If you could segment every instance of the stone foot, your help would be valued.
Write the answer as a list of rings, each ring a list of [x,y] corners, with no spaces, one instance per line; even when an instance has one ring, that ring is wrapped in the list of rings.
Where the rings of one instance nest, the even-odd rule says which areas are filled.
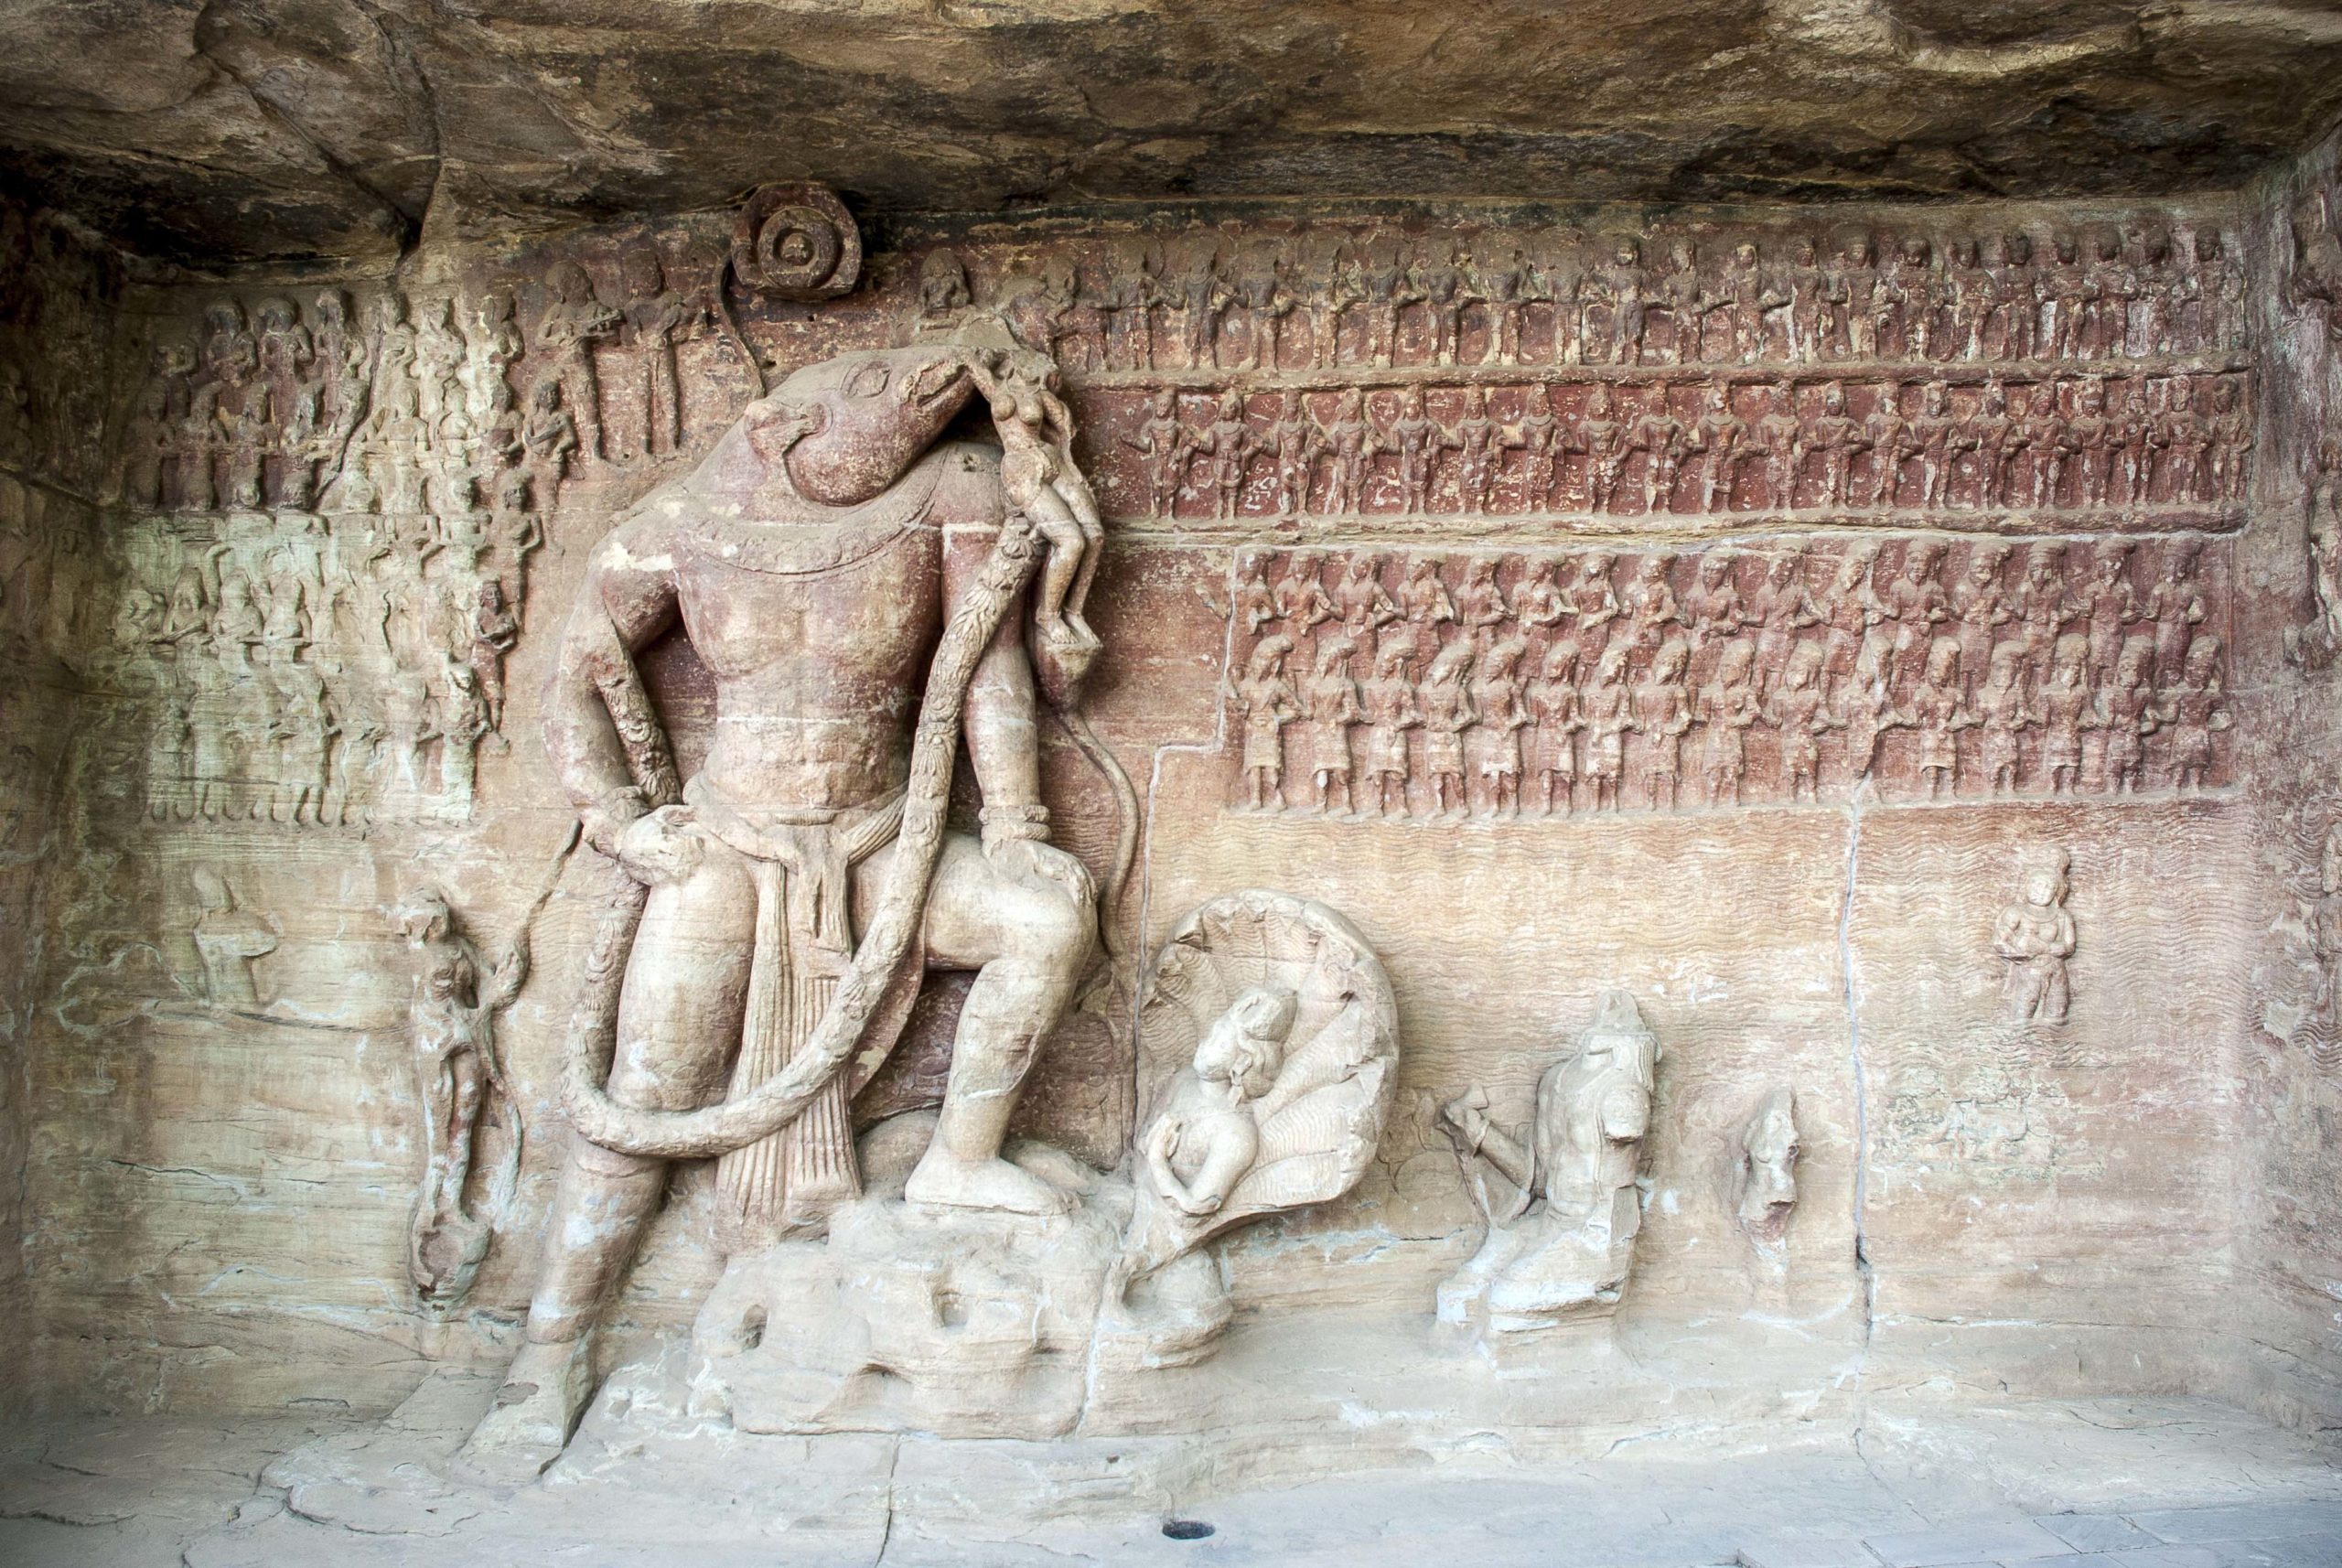
[[[1048,1217],[1071,1212],[1076,1206],[1077,1197],[1003,1159],[967,1161],[950,1156],[938,1145],[931,1145],[906,1183],[905,1199],[913,1203]]]
[[[457,1455],[453,1467],[460,1478],[487,1484],[519,1485],[532,1481],[562,1454],[592,1393],[590,1360],[585,1339],[561,1344],[525,1343],[517,1356],[491,1406]]]

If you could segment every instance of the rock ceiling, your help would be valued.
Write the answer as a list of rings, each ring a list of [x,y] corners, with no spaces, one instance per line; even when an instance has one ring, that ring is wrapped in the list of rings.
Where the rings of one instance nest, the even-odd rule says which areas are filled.
[[[29,190],[154,255],[220,262],[333,257],[387,263],[431,221],[490,231],[564,218],[716,206],[766,178],[819,177],[872,213],[1159,199],[1498,195],[1641,200],[2132,195],[2233,186],[2342,115],[2342,9],[2304,0],[1492,0],[1463,7],[1409,0],[13,0],[0,13],[0,166]]]

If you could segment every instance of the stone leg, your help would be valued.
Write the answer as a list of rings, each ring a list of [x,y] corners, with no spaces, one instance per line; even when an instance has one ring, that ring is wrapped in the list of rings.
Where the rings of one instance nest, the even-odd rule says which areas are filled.
[[[493,1406],[467,1444],[462,1458],[477,1473],[515,1480],[535,1475],[559,1455],[592,1392],[589,1333],[660,1205],[666,1176],[665,1162],[618,1154],[573,1138],[548,1221],[546,1250],[521,1348]],[[739,1043],[755,925],[755,886],[736,859],[711,853],[688,879],[652,889],[628,959],[608,1093],[620,1104],[665,1110],[693,1109],[720,1096]]]
[[[943,1106],[933,1142],[907,1183],[906,1197],[914,1202],[1041,1214],[1070,1210],[1074,1198],[999,1157],[1007,1124],[1040,1044],[1069,1005],[1090,955],[1096,923],[1090,903],[1051,883],[1026,880],[995,866],[974,838],[955,834],[946,838],[929,891],[922,938],[929,968],[977,972],[961,1015]],[[857,902],[882,886],[889,851],[873,858],[857,876]]]

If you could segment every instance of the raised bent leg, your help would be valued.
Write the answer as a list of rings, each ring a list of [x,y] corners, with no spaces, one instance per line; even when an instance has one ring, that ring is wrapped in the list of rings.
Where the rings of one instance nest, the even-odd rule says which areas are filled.
[[[1039,1214],[1070,1208],[1072,1197],[999,1157],[1007,1124],[1041,1041],[1064,1014],[1090,959],[1096,929],[1092,904],[1055,883],[1012,874],[993,863],[974,838],[955,834],[946,837],[930,888],[922,935],[929,968],[977,971],[961,1015],[943,1104],[934,1139],[907,1184],[906,1197],[916,1202]],[[883,855],[866,865],[856,892],[883,879]]]

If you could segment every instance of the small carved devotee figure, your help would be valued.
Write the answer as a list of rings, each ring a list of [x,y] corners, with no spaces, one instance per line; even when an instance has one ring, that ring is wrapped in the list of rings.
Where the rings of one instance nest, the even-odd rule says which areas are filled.
[[[2082,731],[2097,727],[2094,698],[2088,670],[2088,642],[2081,635],[2068,634],[2057,638],[2048,678],[2040,695],[2041,723],[2045,732],[2042,764],[2048,776],[2053,793],[2071,793],[2079,783],[2082,759]]]
[[[1531,560],[1513,595],[1513,616],[1524,628],[1551,632],[1570,611],[1555,578],[1560,563],[1551,556]]]
[[[2208,487],[2212,500],[2235,499],[2240,497],[2247,459],[2251,443],[2251,421],[2239,404],[2238,387],[2232,377],[2212,378],[2213,405],[2209,420]]]
[[[1487,1217],[1489,1232],[1479,1251],[1439,1289],[1439,1314],[1444,1322],[1467,1322],[1484,1313],[1489,1330],[1528,1329],[1616,1303],[1628,1275],[1642,1207],[1637,1186],[1642,1144],[1648,1133],[1660,1048],[1630,997],[1613,990],[1603,993],[1576,1048],[1541,1075],[1529,1127],[1509,1134],[1489,1121],[1486,1090],[1476,1089],[1444,1104],[1439,1116],[1455,1138],[1476,1202]]]
[[[534,492],[549,508],[556,502],[559,488],[567,472],[570,459],[579,447],[577,432],[570,413],[563,405],[563,390],[557,380],[549,378],[536,383],[532,392],[530,413],[521,431]]]
[[[1475,651],[1469,641],[1461,638],[1441,649],[1427,671],[1419,693],[1425,731],[1425,768],[1431,785],[1434,815],[1462,814],[1468,807],[1463,736],[1477,721],[1469,683]]]
[[[1968,707],[1965,682],[1961,670],[1961,646],[1953,638],[1937,638],[1930,647],[1921,678],[1912,690],[1908,704],[1918,738],[1918,770],[1928,799],[1936,799],[1945,792],[1957,792],[1958,732],[1978,722]]]
[[[478,679],[490,729],[501,734],[505,698],[504,665],[506,657],[518,643],[521,623],[505,598],[501,582],[491,576],[479,583],[471,620],[469,664]]]
[[[1993,357],[2004,361],[2022,361],[2034,356],[2042,305],[2039,283],[2033,266],[2033,242],[2031,236],[2019,231],[2004,236],[1993,271],[1994,314],[1987,325],[1988,341],[1997,345]]]
[[[1692,432],[1692,449],[1701,456],[1702,512],[1728,511],[1732,510],[1740,444],[1746,432],[1746,422],[1733,410],[1730,384],[1719,379],[1710,384],[1703,409]]]
[[[2159,727],[2159,707],[2151,683],[2154,644],[2145,637],[2131,638],[2123,646],[2111,679],[2098,693],[2098,723],[2105,732],[2104,782],[2111,793],[2130,793],[2143,788],[2147,736]]]
[[[1996,430],[1994,440],[1984,445],[1980,464],[1979,507],[2018,504],[2019,461],[2030,456],[2036,427],[2030,414],[2030,392],[2024,384],[2007,387],[1995,381],[1992,393],[2005,404],[2005,421]]]
[[[1166,519],[1175,515],[1179,494],[1185,486],[1189,460],[1198,445],[1198,434],[1178,418],[1176,391],[1166,389],[1155,392],[1149,415],[1141,424],[1136,436],[1120,436],[1122,443],[1144,456],[1154,515]]]
[[[1618,810],[1624,767],[1624,734],[1638,727],[1633,711],[1632,693],[1626,682],[1627,650],[1623,645],[1605,650],[1596,663],[1592,683],[1581,693],[1580,711],[1586,739],[1583,771],[1593,789],[1593,809]]]
[[[1274,1084],[1297,1014],[1296,995],[1288,991],[1257,986],[1241,993],[1205,1033],[1187,1069],[1176,1078],[1163,1112],[1140,1139],[1140,1151],[1155,1192],[1181,1214],[1197,1218],[1215,1213],[1258,1159],[1261,1143],[1258,1103]]]
[[[1694,585],[1681,597],[1681,616],[1692,629],[1692,641],[1695,660],[1713,645],[1736,636],[1749,620],[1737,583],[1737,555],[1728,549],[1709,550],[1699,558]]]
[[[1461,443],[1427,414],[1421,388],[1411,387],[1402,394],[1400,413],[1389,426],[1391,449],[1398,454],[1403,510],[1420,514],[1429,510],[1438,451],[1460,446]]]
[[[2194,382],[2184,377],[2167,379],[2160,443],[2165,454],[2163,499],[2177,504],[2200,499],[2199,482],[2207,471],[2211,429],[2208,408]],[[2329,435],[2320,442],[2319,476],[2332,475],[2335,466],[2326,461],[2326,454],[2337,439]]]
[[[2090,675],[2100,682],[2110,677],[2123,640],[2124,628],[2141,618],[2140,604],[2127,579],[2126,567],[2133,548],[2127,541],[2105,541],[2098,546],[2092,560],[2092,575],[2080,596],[2080,608],[2087,633]]]
[[[1440,573],[1441,558],[1428,555],[1416,558],[1401,588],[1400,602],[1404,619],[1414,636],[1418,651],[1437,647],[1438,627],[1456,620],[1456,608]]]
[[[1846,730],[1847,780],[1852,785],[1873,774],[1878,766],[1880,743],[1888,729],[1909,726],[1913,717],[1894,705],[1885,660],[1874,646],[1861,654],[1842,695],[1840,726]]]
[[[1677,804],[1682,735],[1690,728],[1692,709],[1684,685],[1690,649],[1681,639],[1669,639],[1658,650],[1643,681],[1635,688],[1633,704],[1634,727],[1645,736],[1642,776],[1646,806],[1656,811],[1663,803],[1671,809]]]
[[[1285,660],[1295,647],[1294,638],[1280,634],[1262,639],[1252,650],[1244,674],[1230,683],[1226,693],[1235,716],[1243,724],[1242,767],[1252,809],[1268,811],[1283,811],[1284,728],[1302,715],[1296,694],[1284,671]]]
[[[1831,506],[1848,505],[1850,475],[1853,459],[1867,447],[1863,425],[1848,413],[1843,384],[1832,381],[1822,388],[1822,406],[1810,426],[1799,437],[1795,465],[1802,468],[1807,450],[1821,454],[1821,504]]]
[[[1342,513],[1356,514],[1362,510],[1365,490],[1373,457],[1387,447],[1367,419],[1361,389],[1349,386],[1337,394],[1334,421],[1325,427],[1326,450],[1330,459],[1327,466],[1327,494]]]
[[[1671,586],[1671,575],[1675,559],[1670,553],[1656,551],[1643,554],[1623,595],[1629,651],[1638,660],[1653,656],[1671,628],[1684,618]]]
[[[1247,636],[1257,637],[1265,625],[1277,618],[1276,598],[1266,579],[1268,557],[1265,552],[1249,551],[1240,554],[1232,607],[1233,618],[1241,624]]]
[[[1318,646],[1315,666],[1301,693],[1305,712],[1305,733],[1308,742],[1311,772],[1321,813],[1332,814],[1338,791],[1344,814],[1354,813],[1350,729],[1365,717],[1360,696],[1349,665],[1358,646],[1346,637],[1328,637]]]
[[[1232,519],[1240,510],[1252,457],[1263,443],[1247,419],[1242,395],[1232,390],[1223,393],[1218,403],[1214,420],[1194,438],[1197,452],[1209,459],[1208,467],[1213,488],[1215,516]]]
[[[1949,404],[1949,389],[1941,380],[1930,380],[1923,386],[1920,409],[1906,428],[1909,454],[1918,459],[1921,480],[1920,501],[1925,507],[1939,508],[1945,505],[1956,460],[1955,442],[1961,424]]]
[[[1309,509],[1316,460],[1327,439],[1305,408],[1299,389],[1287,389],[1281,394],[1277,414],[1262,444],[1273,460],[1276,487],[1275,499],[1278,515],[1289,518]]]
[[[2004,640],[1993,649],[1986,682],[1976,695],[1975,711],[1982,734],[1982,764],[1994,796],[2014,792],[2018,783],[2022,732],[2034,723],[2034,710],[2027,688],[2025,658],[2023,644]]]
[[[1985,667],[1997,639],[1997,628],[2011,622],[2014,614],[2004,579],[2010,547],[1995,542],[1982,542],[1970,546],[1965,571],[1949,592],[1949,609],[1958,627],[1964,670],[1972,671]]]
[[[1001,485],[1009,505],[1026,516],[1049,547],[1033,602],[1036,636],[1051,660],[1077,681],[1102,646],[1080,612],[1083,591],[1103,536],[1096,502],[1072,456],[1076,429],[1071,413],[1058,394],[1056,366],[1040,356],[1012,350],[988,364],[972,359],[967,369],[988,402],[991,421],[1002,445]]]
[[[1273,604],[1284,633],[1297,639],[1338,616],[1338,607],[1322,584],[1323,553],[1313,550],[1294,551],[1273,591]]]
[[[413,1067],[422,1108],[426,1164],[411,1219],[408,1257],[411,1283],[426,1305],[449,1305],[467,1289],[487,1248],[489,1225],[467,1211],[466,1201],[480,1112],[490,1087],[501,1096],[517,1139],[518,1110],[495,1050],[493,1015],[514,1001],[526,977],[529,961],[525,925],[506,958],[490,969],[469,940],[456,931],[449,908],[436,888],[424,888],[409,897],[394,913],[396,926],[416,958],[409,1011]]]
[[[2163,721],[2171,726],[2171,760],[2174,786],[2183,791],[2205,786],[2214,761],[2214,735],[2229,727],[2231,720],[2224,705],[2219,667],[2222,645],[2217,636],[2197,635],[2188,648],[2176,686],[2165,692],[2160,711]]]
[[[1456,594],[1457,618],[1466,634],[1477,648],[1485,649],[1495,635],[1495,628],[1512,619],[1513,613],[1495,578],[1497,561],[1492,557],[1476,556],[1467,564],[1466,580]]]
[[[1523,390],[1520,418],[1507,426],[1500,438],[1502,446],[1521,452],[1522,510],[1534,512],[1551,506],[1553,489],[1559,478],[1563,449],[1560,442],[1559,423],[1554,414],[1548,390],[1541,385]]]
[[[2067,593],[2064,573],[2064,544],[2058,541],[2035,542],[2028,550],[2025,574],[2012,594],[2015,623],[2021,629],[2032,679],[2046,680],[2057,636],[2065,626],[2081,612]]]
[[[313,667],[295,661],[288,655],[274,673],[281,701],[273,738],[276,741],[281,812],[272,815],[297,825],[305,820],[323,826],[329,753],[334,737],[341,733],[329,708],[324,680]]]
[[[584,452],[598,459],[606,456],[601,423],[600,388],[595,362],[596,347],[615,338],[624,322],[620,313],[599,301],[591,277],[575,262],[559,261],[549,267],[543,282],[549,298],[538,328],[538,342],[553,361],[545,375],[560,383],[560,401],[573,417]]]
[[[624,311],[627,332],[637,357],[643,414],[641,451],[646,456],[676,451],[682,436],[682,402],[677,385],[677,340],[703,321],[704,306],[687,295],[669,288],[658,249],[647,243],[627,252],[620,261],[621,280],[629,298]]]
[[[2152,584],[2139,607],[2142,618],[2154,624],[2156,674],[2166,683],[2175,679],[2181,671],[2196,628],[2206,620],[2207,607],[2202,587],[2195,574],[2202,536],[2185,534],[2173,537],[2164,547],[2164,574]]]
[[[2068,892],[2069,858],[2062,850],[2047,854],[2025,873],[2020,897],[2004,907],[1994,923],[1993,950],[2008,964],[2004,990],[2011,1020],[2021,1025],[2066,1023],[2069,1004],[2068,961],[2078,948],[2076,922],[2065,906]]]
[[[1504,440],[1504,432],[1488,413],[1485,388],[1476,384],[1467,389],[1465,412],[1453,435],[1452,444],[1458,452],[1457,482],[1461,509],[1469,513],[1487,512],[1494,483],[1497,457]]]
[[[1630,451],[1628,428],[1614,415],[1613,399],[1606,383],[1596,382],[1590,393],[1584,413],[1565,437],[1565,449],[1585,456],[1588,510],[1596,513],[1607,512]]]
[[[1803,430],[1795,410],[1791,385],[1785,380],[1772,387],[1766,410],[1757,419],[1754,432],[1756,444],[1761,455],[1769,510],[1790,510],[1796,504],[1796,494],[1803,449]]]
[[[1417,651],[1413,639],[1401,635],[1385,638],[1378,652],[1373,675],[1364,687],[1364,708],[1369,725],[1366,770],[1374,798],[1377,817],[1391,817],[1394,792],[1399,814],[1409,811],[1408,784],[1411,774],[1408,732],[1422,725],[1423,717],[1413,672]]]
[[[1581,664],[1590,666],[1597,663],[1609,641],[1609,626],[1623,611],[1612,577],[1616,556],[1606,551],[1590,552],[1578,563],[1578,575],[1564,593],[1570,614],[1575,618],[1575,634]]]
[[[199,911],[189,932],[201,964],[205,1000],[216,1006],[252,1008],[263,1004],[252,969],[252,961],[277,950],[281,938],[274,922],[241,908],[225,876],[213,866],[198,865],[189,873]]]
[[[1646,513],[1674,511],[1673,496],[1684,463],[1691,451],[1692,429],[1672,410],[1668,388],[1663,384],[1651,392],[1647,406],[1635,423],[1632,447],[1644,454],[1643,509]]]
[[[1536,725],[1528,770],[1539,779],[1541,811],[1553,815],[1558,799],[1560,815],[1570,814],[1576,772],[1574,732],[1582,727],[1577,693],[1578,658],[1574,642],[1558,639],[1545,650],[1537,677],[1529,683],[1525,696]]]
[[[1360,551],[1348,556],[1342,575],[1332,591],[1332,601],[1345,635],[1362,648],[1370,646],[1382,627],[1399,619],[1400,610],[1381,584],[1382,555],[1379,552]]]
[[[1471,736],[1487,808],[1490,815],[1518,817],[1523,761],[1521,732],[1531,721],[1518,668],[1528,645],[1517,637],[1496,642],[1477,662],[1469,689],[1477,721]]]
[[[1870,456],[1871,481],[1866,504],[1875,507],[1893,507],[1899,499],[1900,466],[1907,452],[1907,423],[1901,409],[1901,387],[1891,380],[1878,386],[1864,424],[1863,446]]]
[[[1780,770],[1787,799],[1795,801],[1801,787],[1810,798],[1818,800],[1819,736],[1839,723],[1828,710],[1821,681],[1822,653],[1819,644],[1805,641],[1796,646],[1778,683],[1766,700],[1766,721],[1778,732],[1781,756]]]
[[[1735,1218],[1759,1254],[1778,1262],[1797,1201],[1796,1168],[1800,1154],[1800,1140],[1795,1119],[1795,1093],[1789,1085],[1771,1088],[1740,1133],[1735,1174]]]
[[[1762,714],[1762,704],[1752,678],[1754,646],[1746,639],[1736,639],[1724,644],[1714,675],[1700,692],[1696,712],[1703,727],[1703,767],[1708,805],[1739,804],[1746,774],[1746,734]]]
[[[1937,577],[1946,551],[1940,543],[1919,539],[1905,545],[1902,572],[1888,584],[1880,605],[1886,618],[1895,622],[1890,679],[1899,683],[1916,677],[1934,638],[1937,626],[1951,617],[1950,600]]]
[[[1803,556],[1794,550],[1783,550],[1768,559],[1764,578],[1749,598],[1744,623],[1757,628],[1754,671],[1761,694],[1776,688],[1799,640],[1799,633],[1821,621],[1802,576]]]

